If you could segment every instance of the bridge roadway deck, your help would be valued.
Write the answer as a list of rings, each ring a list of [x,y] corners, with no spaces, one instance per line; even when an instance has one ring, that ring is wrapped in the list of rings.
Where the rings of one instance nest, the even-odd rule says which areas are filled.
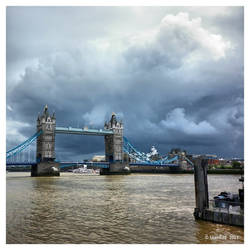
[[[128,165],[133,166],[149,166],[164,167],[179,167],[179,164],[174,164],[168,163],[164,164],[148,163],[141,163],[137,162],[139,163],[131,163]]]
[[[60,163],[60,167],[62,168],[72,166],[82,165],[93,166],[103,168],[109,168],[109,162],[58,162]]]
[[[84,164],[89,166],[93,166],[103,168],[109,168],[109,162],[57,162],[59,163],[61,168],[72,166],[82,165]],[[37,164],[37,162],[6,162],[6,165],[9,166],[32,166]],[[56,162],[58,161],[54,161]]]
[[[66,167],[74,165],[80,165],[84,164],[90,166],[98,166],[104,168],[108,168],[109,166],[109,162],[59,162],[61,167]],[[166,167],[177,167],[180,165],[176,164],[164,164],[146,163],[131,163],[128,165],[133,166],[149,166]],[[38,163],[36,162],[6,162],[7,167],[8,166],[18,165],[20,166],[35,165]]]
[[[82,128],[63,127],[56,127],[55,132],[55,133],[60,134],[70,134],[87,135],[95,135],[99,136],[110,135],[114,134],[112,130],[99,129],[89,129],[85,128],[81,129]]]
[[[9,166],[30,166],[35,165],[38,163],[36,162],[6,162],[6,165]]]

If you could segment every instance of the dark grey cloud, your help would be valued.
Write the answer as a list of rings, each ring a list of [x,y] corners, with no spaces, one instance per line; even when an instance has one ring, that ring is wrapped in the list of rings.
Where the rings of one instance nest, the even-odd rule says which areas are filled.
[[[56,111],[57,125],[65,126],[80,127],[85,125],[102,128],[105,120],[109,119],[112,112],[116,112],[124,122],[125,134],[136,147],[143,151],[148,151],[153,144],[163,155],[173,147],[185,148],[189,153],[214,153],[226,157],[243,156],[244,133],[243,90],[244,86],[243,69],[243,12],[241,7],[210,8],[172,7],[57,7],[8,7],[7,12],[7,147],[11,148],[35,132],[36,117],[46,103],[49,107],[49,111]],[[57,154],[70,159],[81,159],[92,154],[101,154],[104,150],[103,138],[97,137],[58,135],[56,139]]]

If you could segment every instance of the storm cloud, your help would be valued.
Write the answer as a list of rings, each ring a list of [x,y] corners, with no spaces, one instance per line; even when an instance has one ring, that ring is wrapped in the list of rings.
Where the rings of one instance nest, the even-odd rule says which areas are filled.
[[[243,110],[244,98],[243,27],[243,7],[7,7],[7,149],[11,148],[30,136],[35,132],[37,115],[46,103],[51,112],[55,111],[58,126],[89,127],[102,128],[113,112],[124,122],[125,136],[141,151],[148,152],[153,144],[161,154],[166,154],[175,146],[196,154],[213,153],[223,157],[243,157],[244,151],[244,114]],[[68,159],[83,159],[92,155],[104,153],[103,137],[57,135],[56,140],[57,154]]]

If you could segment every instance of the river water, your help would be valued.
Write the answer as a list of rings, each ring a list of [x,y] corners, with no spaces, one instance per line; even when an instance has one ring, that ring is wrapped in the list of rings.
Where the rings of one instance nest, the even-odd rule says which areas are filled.
[[[102,176],[96,175],[88,176],[70,173],[61,173],[61,177],[30,177],[30,173],[7,173],[7,186],[6,229],[7,243],[110,243],[222,243],[244,243],[244,233],[243,228],[194,220],[193,213],[195,205],[194,178],[193,174],[134,174],[122,176]],[[230,191],[236,193],[241,186],[238,180],[240,175],[209,175],[208,181],[210,198],[222,191]]]

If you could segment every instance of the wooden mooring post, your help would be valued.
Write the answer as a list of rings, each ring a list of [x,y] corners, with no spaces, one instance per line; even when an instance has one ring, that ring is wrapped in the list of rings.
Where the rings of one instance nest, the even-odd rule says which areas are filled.
[[[194,210],[194,215],[195,219],[199,219],[213,222],[217,223],[244,227],[244,212],[237,213],[230,213],[230,211],[223,211],[212,208],[209,208],[209,196],[208,189],[207,172],[208,160],[200,157],[195,160],[194,165],[194,174],[195,188],[195,192],[196,206]]]

